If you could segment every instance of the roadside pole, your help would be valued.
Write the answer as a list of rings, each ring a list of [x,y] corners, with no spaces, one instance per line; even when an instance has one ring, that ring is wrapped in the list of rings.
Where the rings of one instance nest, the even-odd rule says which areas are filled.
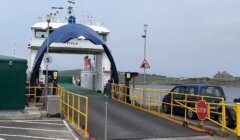
[[[147,35],[147,31],[148,25],[146,24],[144,24],[144,36],[143,34],[144,38],[144,60],[146,60],[146,45]],[[144,90],[146,87],[146,67],[144,67]]]
[[[108,108],[108,104],[109,103],[105,102],[105,130],[104,139],[107,140],[107,125],[108,113],[107,112]]]
[[[141,68],[145,69],[144,70],[143,81],[144,86],[143,89],[143,96],[145,99],[146,95],[146,69],[149,68],[150,68],[150,66],[147,61],[146,58],[146,47],[147,35],[148,25],[146,24],[144,24],[144,35],[141,36],[144,38],[144,54],[143,61],[140,67]],[[145,103],[145,101],[143,101],[143,106]]]
[[[46,66],[45,81],[45,104],[47,107],[47,102],[48,88],[48,63],[45,59]],[[49,25],[51,20],[51,16],[49,15],[47,15],[47,47],[46,58],[46,60],[49,54],[49,33],[50,35],[49,29]]]

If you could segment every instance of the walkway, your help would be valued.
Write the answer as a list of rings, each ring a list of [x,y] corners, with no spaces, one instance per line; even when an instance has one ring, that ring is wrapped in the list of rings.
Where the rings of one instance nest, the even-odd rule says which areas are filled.
[[[0,123],[0,140],[4,139],[9,140],[72,140],[76,139],[73,133],[70,129],[66,122],[58,118],[53,118],[53,119],[33,120],[1,120]]]

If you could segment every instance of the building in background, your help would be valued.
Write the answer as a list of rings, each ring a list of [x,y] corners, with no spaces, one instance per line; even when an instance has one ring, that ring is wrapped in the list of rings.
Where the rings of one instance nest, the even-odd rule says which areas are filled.
[[[235,80],[235,78],[230,74],[226,72],[228,71],[221,71],[223,72],[219,71],[218,72],[218,73],[213,76],[213,78],[214,80],[223,81]]]

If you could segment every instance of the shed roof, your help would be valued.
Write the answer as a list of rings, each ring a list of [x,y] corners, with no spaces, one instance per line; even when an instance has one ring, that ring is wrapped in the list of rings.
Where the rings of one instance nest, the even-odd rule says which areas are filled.
[[[7,61],[21,62],[22,62],[26,63],[27,61],[27,60],[14,57],[7,56],[1,55],[0,56],[0,60],[1,62],[5,61],[9,62]]]

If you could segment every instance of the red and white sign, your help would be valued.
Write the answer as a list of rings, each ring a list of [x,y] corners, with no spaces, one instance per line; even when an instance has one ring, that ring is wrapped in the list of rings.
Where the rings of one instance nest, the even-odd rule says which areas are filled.
[[[199,100],[197,104],[196,111],[197,115],[199,120],[205,120],[207,116],[208,112],[206,111],[208,111],[206,102],[203,100]]]
[[[146,59],[144,59],[140,67],[141,68],[148,68],[149,70],[150,66]]]

